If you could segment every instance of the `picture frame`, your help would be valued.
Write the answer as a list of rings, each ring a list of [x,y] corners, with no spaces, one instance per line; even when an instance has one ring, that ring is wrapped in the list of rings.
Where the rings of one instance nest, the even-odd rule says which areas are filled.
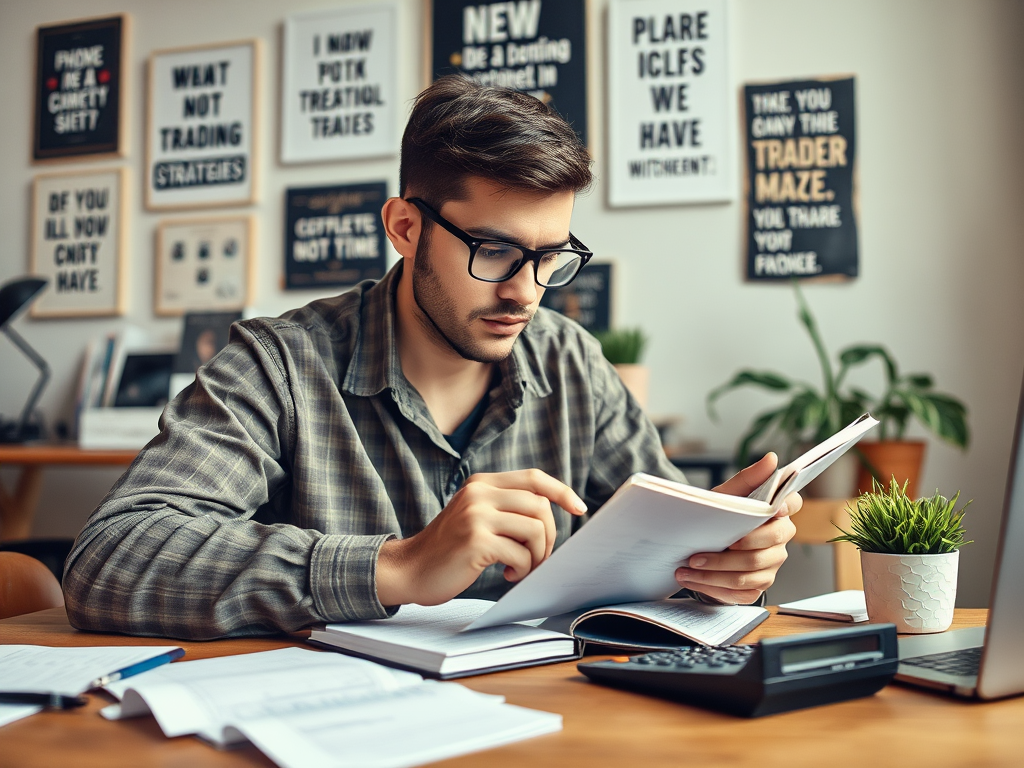
[[[32,318],[52,318],[118,316],[125,314],[128,281],[126,257],[128,177],[126,168],[105,169],[36,175],[32,186],[30,272],[48,280],[48,286],[30,309]]]
[[[280,161],[286,164],[388,156],[398,153],[399,108],[402,103],[398,91],[398,6],[396,0],[378,0],[372,4],[344,6],[292,14],[284,22],[281,72]]]
[[[442,75],[460,73],[485,85],[503,85],[531,93],[550,105],[571,124],[583,143],[590,147],[594,123],[588,89],[589,17],[594,11],[589,0],[562,0],[558,2],[521,4],[522,13],[509,11],[470,0],[429,0],[425,7],[425,60],[426,86]]]
[[[146,124],[145,203],[147,210],[173,210],[250,205],[258,201],[260,126],[259,122],[262,62],[262,43],[258,38],[239,41],[153,51],[149,59]]]
[[[607,260],[596,261],[590,260],[570,285],[554,290],[546,290],[539,305],[556,311],[577,322],[591,333],[598,333],[607,331],[614,326],[615,262]]]
[[[127,13],[38,26],[36,32],[32,162],[37,163],[110,159],[128,155],[128,107],[126,94],[130,93],[130,67],[124,64],[129,61],[131,18]]]
[[[737,195],[735,147],[737,143],[734,92],[730,71],[729,0],[609,0],[607,32],[608,75],[606,104],[608,140],[607,159],[608,204],[612,207],[720,203],[735,201]]]
[[[241,215],[212,218],[164,220],[158,223],[155,241],[155,256],[154,313],[159,316],[180,316],[190,312],[223,312],[240,310],[250,303],[255,279],[253,252],[255,238],[255,220],[253,216]]]

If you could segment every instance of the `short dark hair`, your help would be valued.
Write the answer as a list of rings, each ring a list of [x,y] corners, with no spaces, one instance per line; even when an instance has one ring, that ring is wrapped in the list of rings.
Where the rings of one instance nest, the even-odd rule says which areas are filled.
[[[465,196],[464,181],[470,176],[479,176],[509,189],[540,192],[585,191],[592,183],[590,154],[567,121],[535,97],[509,88],[484,86],[462,75],[450,75],[439,79],[418,95],[402,139],[400,170],[400,194],[403,198],[410,189],[436,207]]]

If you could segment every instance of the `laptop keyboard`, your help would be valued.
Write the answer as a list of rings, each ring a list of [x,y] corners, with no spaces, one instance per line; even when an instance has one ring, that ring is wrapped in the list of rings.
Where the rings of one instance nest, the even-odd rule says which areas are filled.
[[[966,676],[977,675],[979,670],[982,648],[978,646],[954,651],[909,658],[900,661],[901,664],[914,667],[921,667],[953,675]]]

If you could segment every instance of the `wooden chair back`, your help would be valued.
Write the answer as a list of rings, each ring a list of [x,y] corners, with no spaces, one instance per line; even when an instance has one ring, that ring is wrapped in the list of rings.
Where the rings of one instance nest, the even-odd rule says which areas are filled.
[[[792,517],[797,530],[792,542],[807,544],[825,544],[840,534],[837,525],[849,531],[850,521],[847,509],[848,499],[804,499],[802,510]],[[836,542],[831,544],[833,552],[835,591],[863,589],[859,552],[853,545],[846,542]]]
[[[0,619],[65,605],[59,582],[50,570],[41,562],[24,554],[13,552],[0,552]]]

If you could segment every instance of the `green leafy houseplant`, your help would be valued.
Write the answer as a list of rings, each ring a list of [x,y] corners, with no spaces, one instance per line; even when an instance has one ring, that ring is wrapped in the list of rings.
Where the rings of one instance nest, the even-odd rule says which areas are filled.
[[[883,346],[872,344],[852,345],[840,351],[837,365],[833,363],[822,339],[817,323],[806,302],[798,284],[793,281],[798,305],[798,318],[810,337],[821,371],[822,380],[819,386],[793,380],[779,373],[746,369],[736,373],[731,380],[711,391],[707,398],[708,411],[712,418],[718,417],[713,407],[718,399],[732,390],[746,386],[758,387],[779,395],[788,394],[790,398],[780,406],[758,414],[738,444],[736,463],[745,466],[756,443],[783,441],[787,449],[808,441],[816,443],[830,436],[864,412],[869,410],[880,422],[879,434],[882,440],[902,439],[911,415],[941,438],[963,449],[970,442],[965,406],[952,396],[933,391],[933,380],[930,375],[919,373],[901,375],[890,353]],[[886,389],[880,398],[848,384],[846,379],[851,370],[876,358],[882,361],[886,379]]]
[[[643,354],[647,339],[644,333],[638,328],[603,331],[594,334],[600,343],[604,357],[613,365],[638,364]]]
[[[965,541],[965,532],[962,522],[968,503],[956,511],[959,492],[950,500],[937,492],[931,497],[912,500],[906,495],[906,483],[901,487],[893,477],[887,489],[877,481],[873,481],[873,491],[858,496],[855,507],[850,507],[851,531],[840,530],[842,535],[830,540],[850,542],[863,552],[891,554],[924,555],[952,553],[972,541]]]

